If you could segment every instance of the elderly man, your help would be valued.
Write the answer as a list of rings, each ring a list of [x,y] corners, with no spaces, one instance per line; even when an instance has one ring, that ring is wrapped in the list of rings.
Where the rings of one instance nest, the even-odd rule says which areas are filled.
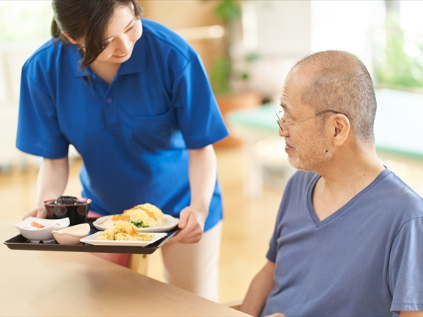
[[[380,162],[376,154],[373,130],[376,107],[374,88],[369,74],[362,62],[351,54],[338,51],[325,51],[307,57],[296,64],[287,76],[281,100],[282,109],[278,115],[279,133],[285,140],[287,152],[291,165],[300,170],[290,180],[286,188],[267,255],[268,261],[253,280],[240,310],[255,316],[334,316],[338,317],[379,316],[423,316],[423,199]]]

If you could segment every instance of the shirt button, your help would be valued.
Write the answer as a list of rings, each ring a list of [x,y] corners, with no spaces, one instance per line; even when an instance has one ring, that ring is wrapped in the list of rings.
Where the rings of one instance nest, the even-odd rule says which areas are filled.
[[[107,104],[108,103],[111,103],[112,101],[112,97],[111,99],[110,97],[106,99]]]

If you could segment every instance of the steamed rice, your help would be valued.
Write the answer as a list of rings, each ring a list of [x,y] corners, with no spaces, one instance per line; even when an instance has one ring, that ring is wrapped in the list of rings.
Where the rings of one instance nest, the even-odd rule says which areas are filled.
[[[123,216],[126,215],[134,222],[138,222],[142,221],[144,227],[159,227],[164,225],[165,219],[163,212],[157,207],[151,204],[147,203],[145,204],[137,205],[130,209],[124,211],[123,214],[111,216],[104,221],[99,224],[102,226],[107,227],[111,227],[116,224],[120,222],[131,222],[128,220],[122,220]]]

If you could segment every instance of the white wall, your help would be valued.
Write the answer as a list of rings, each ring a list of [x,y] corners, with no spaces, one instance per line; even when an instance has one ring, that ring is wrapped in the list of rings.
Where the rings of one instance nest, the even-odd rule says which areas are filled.
[[[238,82],[234,85],[241,90],[243,85],[251,89],[258,90],[263,96],[272,99],[279,98],[286,75],[294,64],[301,58],[311,53],[311,1],[278,1],[262,0],[260,1],[243,1],[242,6],[243,17],[242,22],[242,42],[235,51],[235,69],[248,72],[250,76],[248,83]],[[252,52],[257,53],[259,57],[257,61],[250,63],[245,61],[245,55]]]
[[[29,164],[39,165],[40,158],[20,152],[15,145],[18,120],[21,71],[22,67],[25,62],[33,53],[37,48],[43,44],[44,41],[39,41],[9,44],[4,44],[0,45],[0,171],[8,171],[14,165],[24,168]],[[70,151],[70,158],[72,159],[78,156],[75,149],[71,146]]]
[[[311,1],[253,1],[256,10],[257,26],[257,50],[259,54],[274,56],[276,55],[296,57],[310,53],[311,49]]]
[[[36,159],[22,153],[16,149],[15,144],[18,118],[19,94],[21,73],[21,69],[24,63],[39,44],[28,43],[28,44],[1,45],[0,48],[0,134],[0,170],[7,170],[11,168],[13,164],[24,166],[30,162],[34,162]]]

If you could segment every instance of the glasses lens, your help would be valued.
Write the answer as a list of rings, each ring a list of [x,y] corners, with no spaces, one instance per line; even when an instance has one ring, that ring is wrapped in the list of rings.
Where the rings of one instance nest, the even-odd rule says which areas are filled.
[[[279,121],[283,121],[282,120],[284,114],[283,110],[279,110],[281,111],[276,111],[276,115]]]
[[[281,130],[283,130],[282,123],[283,114],[283,110],[281,111],[275,111],[277,118],[276,122],[277,122]]]

